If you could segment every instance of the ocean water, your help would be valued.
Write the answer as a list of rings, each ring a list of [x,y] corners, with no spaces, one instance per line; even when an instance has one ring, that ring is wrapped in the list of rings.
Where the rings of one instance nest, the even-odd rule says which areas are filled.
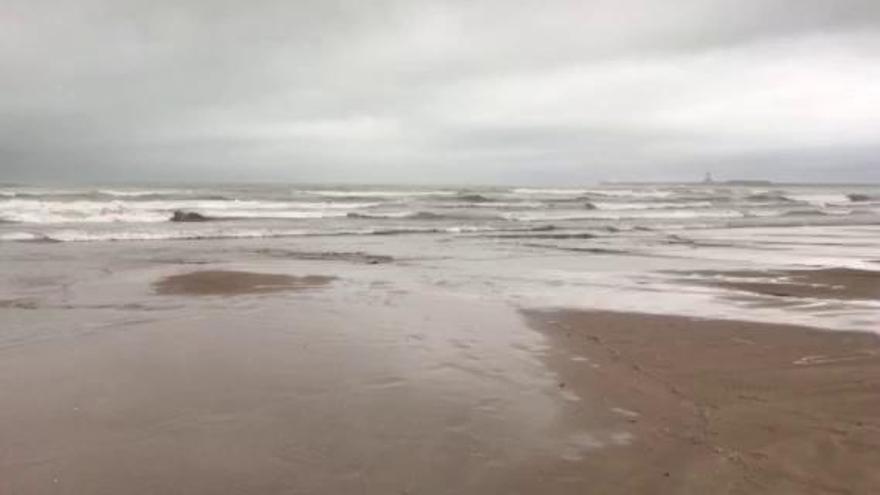
[[[877,225],[880,221],[880,187],[852,186],[772,186],[760,187],[709,185],[615,186],[563,189],[515,188],[448,188],[256,185],[242,186],[189,186],[167,187],[96,187],[56,188],[13,186],[0,187],[0,241],[92,241],[350,235],[401,235],[413,233],[455,234],[536,232],[538,238],[548,233],[577,235],[640,232],[672,232],[681,230],[777,227]],[[210,219],[206,222],[183,224],[169,221],[175,210],[198,213]]]
[[[807,324],[828,328],[880,330],[880,302],[867,300],[776,299],[680,282],[682,272],[705,270],[849,268],[880,271],[880,186],[822,186],[686,184],[680,185],[613,185],[570,188],[242,185],[208,185],[81,187],[0,186],[0,246],[4,275],[0,280],[0,299],[13,300],[26,294],[59,306],[70,305],[71,291],[61,292],[57,287],[83,286],[92,275],[151,272],[160,262],[170,271],[193,265],[223,268],[258,266],[261,270],[334,275],[371,294],[378,283],[413,292],[442,290],[469,297],[501,301],[519,307],[565,306]],[[377,272],[351,263],[375,255],[392,260]],[[175,210],[200,214],[206,221],[172,222]],[[34,273],[51,273],[51,282],[34,282]],[[142,304],[144,294],[133,296],[123,304]]]

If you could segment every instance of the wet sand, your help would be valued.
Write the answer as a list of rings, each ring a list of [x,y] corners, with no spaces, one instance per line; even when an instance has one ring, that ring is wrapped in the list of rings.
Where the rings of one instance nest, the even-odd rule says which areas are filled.
[[[370,285],[351,286],[355,268],[330,263],[342,261],[376,276],[395,280],[394,263],[373,267],[368,258],[332,255],[298,271],[275,259],[277,273],[268,273],[262,260],[245,270],[213,269],[180,273],[178,263],[157,269],[151,255],[140,267],[101,271],[93,282],[69,285],[53,306],[38,297],[0,300],[1,316],[21,329],[22,336],[0,349],[0,494],[288,494],[349,493],[378,494],[728,494],[877,493],[880,488],[880,369],[880,338],[873,334],[827,331],[791,326],[598,311],[534,310],[518,313],[506,302],[401,286],[371,278]],[[55,333],[30,332],[42,325]],[[348,283],[331,283],[344,273]]]
[[[686,279],[686,281],[763,295],[782,297],[789,297],[858,300],[880,300],[880,271],[874,271],[845,268],[830,268],[828,269],[793,270],[779,270],[699,271],[689,274],[707,278],[695,280]]]
[[[154,283],[155,292],[162,295],[225,295],[254,294],[302,289],[310,289],[326,285],[333,281],[335,277],[314,275],[302,276],[238,271],[206,270],[168,276]]]
[[[607,408],[630,422],[635,439],[630,446],[598,451],[574,466],[548,461],[537,469],[547,476],[557,477],[588,471],[594,493],[785,494],[880,493],[880,416],[880,339],[875,334],[829,331],[780,325],[605,312],[557,311],[529,311],[525,317],[552,341],[552,348],[547,355],[548,364],[560,374],[560,385],[577,393],[598,395]],[[540,480],[521,480],[539,490]],[[578,422],[577,408],[571,408],[570,421]]]
[[[260,494],[387,493],[464,494],[500,493],[506,478],[538,453],[556,451],[560,437],[552,430],[558,398],[552,377],[535,354],[541,341],[507,305],[461,299],[453,296],[370,289],[353,296],[340,284],[313,291],[300,286],[301,279],[253,272],[208,271],[173,275],[173,267],[153,281],[122,273],[112,282],[78,287],[81,298],[64,308],[4,309],[6,318],[24,320],[57,315],[66,333],[57,337],[19,341],[0,352],[0,494]],[[128,291],[151,311],[93,304],[94,300]],[[559,487],[559,480],[550,480],[547,487]],[[170,285],[171,292],[154,292]]]

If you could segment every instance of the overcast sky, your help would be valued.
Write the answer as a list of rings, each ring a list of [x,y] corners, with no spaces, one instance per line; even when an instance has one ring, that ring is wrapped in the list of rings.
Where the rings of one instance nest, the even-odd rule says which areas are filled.
[[[246,180],[561,184],[602,180],[699,179],[708,170],[720,178],[767,178],[779,180],[880,181],[880,0],[435,0],[249,0],[4,0],[0,9],[0,181]]]

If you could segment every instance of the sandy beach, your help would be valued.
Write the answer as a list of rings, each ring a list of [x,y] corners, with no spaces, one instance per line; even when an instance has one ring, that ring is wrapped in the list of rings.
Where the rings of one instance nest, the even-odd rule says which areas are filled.
[[[877,254],[879,229],[870,225],[681,228],[667,206],[671,194],[700,218],[693,199],[704,190],[597,190],[622,213],[655,206],[655,223],[558,219],[579,205],[584,192],[487,190],[465,207],[447,205],[476,197],[453,191],[319,191],[335,200],[303,203],[314,191],[279,206],[275,189],[250,191],[251,201],[212,199],[217,191],[149,192],[148,199],[97,200],[91,192],[74,202],[51,191],[43,198],[16,199],[16,208],[57,210],[62,216],[77,208],[116,218],[120,203],[131,209],[134,221],[13,223],[0,226],[0,493],[4,495],[289,494],[359,493],[368,494],[870,494],[880,491],[880,478],[872,467],[880,463],[880,358]],[[224,213],[305,215],[320,209],[332,217],[302,220],[237,218],[216,222],[169,222],[160,208],[203,204],[208,217]],[[750,191],[718,191],[720,208],[755,202]],[[384,197],[379,206],[361,206],[362,197]],[[433,213],[400,217],[399,208]],[[501,221],[485,211],[522,216]]]
[[[628,421],[637,441],[630,445],[600,453],[575,466],[553,463],[541,467],[555,476],[591,471],[596,493],[713,493],[772,494],[873,493],[880,489],[880,477],[873,467],[880,461],[880,425],[876,413],[880,407],[880,338],[873,334],[834,332],[799,327],[677,317],[603,312],[529,311],[526,317],[554,343],[546,359],[560,375],[560,387],[591,395]],[[569,413],[575,423],[582,416],[575,406]]]
[[[880,461],[880,338],[870,333],[826,331],[801,327],[630,313],[531,309],[520,314],[501,306],[421,295],[378,308],[373,304],[344,306],[290,298],[320,290],[336,278],[326,275],[297,276],[245,271],[196,270],[154,279],[150,288],[157,297],[203,308],[180,318],[144,318],[60,340],[3,348],[0,360],[4,449],[0,453],[3,493],[342,493],[731,493],[871,493],[880,487],[880,478],[872,467]],[[409,331],[401,348],[388,347],[396,331],[373,340],[356,334],[380,331],[389,321]],[[483,342],[451,335],[474,328],[498,337]],[[423,344],[435,336],[441,327],[450,341],[440,347]],[[4,311],[42,311],[36,306],[7,306]],[[149,313],[160,310],[128,307],[127,312]],[[402,366],[400,359],[425,360]],[[521,331],[526,340],[510,339]]]

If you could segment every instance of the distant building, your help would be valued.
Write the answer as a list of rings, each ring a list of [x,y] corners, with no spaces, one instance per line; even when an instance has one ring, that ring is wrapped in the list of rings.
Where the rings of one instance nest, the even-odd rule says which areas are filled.
[[[714,182],[712,175],[709,171],[705,175],[703,182],[705,184],[713,184]]]

